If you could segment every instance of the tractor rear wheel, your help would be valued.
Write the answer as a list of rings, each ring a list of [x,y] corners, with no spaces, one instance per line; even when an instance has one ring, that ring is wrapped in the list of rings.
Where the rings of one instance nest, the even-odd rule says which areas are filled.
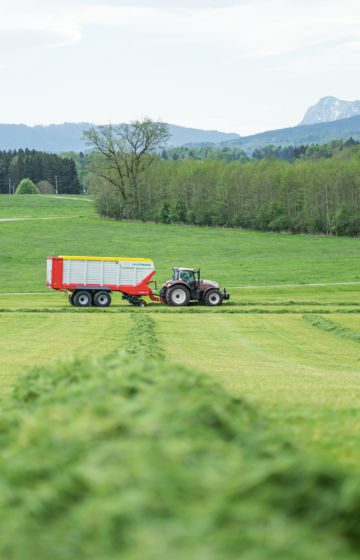
[[[189,290],[184,286],[179,285],[175,285],[167,290],[166,295],[166,301],[169,305],[176,306],[184,306],[188,305],[190,298]]]
[[[205,305],[210,306],[217,306],[221,305],[223,300],[222,295],[220,291],[216,289],[210,289],[205,295],[204,302],[205,300]]]
[[[87,307],[92,305],[92,297],[90,292],[83,290],[79,290],[81,291],[76,292],[73,296],[74,305],[78,307]]]
[[[99,291],[95,293],[93,300],[95,306],[100,307],[108,307],[111,303],[111,295],[109,292],[105,291]]]

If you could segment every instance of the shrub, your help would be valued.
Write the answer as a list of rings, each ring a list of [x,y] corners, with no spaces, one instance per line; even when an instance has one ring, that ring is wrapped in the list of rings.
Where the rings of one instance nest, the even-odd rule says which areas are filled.
[[[356,208],[351,208],[345,204],[343,204],[336,213],[334,219],[333,232],[338,235],[356,236],[360,234],[360,210]]]
[[[159,218],[160,222],[164,224],[170,224],[172,220],[171,211],[171,207],[169,203],[168,202],[164,202],[161,207],[160,209]]]
[[[261,206],[260,209],[256,215],[256,219],[255,223],[256,227],[262,231],[280,231],[288,229],[290,225],[289,217],[284,208],[280,205],[276,203]]]
[[[29,178],[26,178],[22,179],[17,187],[15,194],[19,195],[22,194],[39,194],[39,190],[35,184]]]

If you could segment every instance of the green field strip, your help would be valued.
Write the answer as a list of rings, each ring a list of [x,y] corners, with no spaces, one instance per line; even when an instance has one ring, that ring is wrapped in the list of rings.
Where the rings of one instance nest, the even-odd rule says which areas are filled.
[[[338,337],[329,338],[329,334],[320,330],[316,331],[298,315],[252,315],[250,322],[247,315],[216,315],[216,322],[201,315],[192,317],[191,324],[185,317],[166,315],[153,316],[158,325],[160,341],[170,359],[212,375],[232,393],[242,395],[249,401],[261,407],[267,415],[286,429],[290,437],[300,445],[325,455],[328,459],[346,464],[356,469],[360,458],[360,365],[357,345]]]
[[[2,266],[0,272],[0,287],[2,291],[43,291],[45,279],[45,260],[48,255],[67,254],[88,254],[93,255],[151,257],[155,263],[159,282],[170,278],[172,265],[201,267],[203,277],[217,280],[222,286],[249,285],[263,285],[262,292],[267,291],[270,297],[275,289],[279,296],[283,293],[312,294],[316,287],[269,289],[265,286],[275,285],[336,282],[360,282],[358,266],[359,246],[356,239],[269,234],[199,227],[119,222],[95,218],[67,219],[66,223],[56,220],[1,223],[2,251]],[[341,288],[345,290],[356,289],[359,294],[359,286],[325,286],[316,288],[325,294],[336,292]],[[250,293],[256,297],[258,293],[255,289]],[[246,299],[249,299],[249,290],[246,290]],[[84,203],[88,209],[92,207],[89,203]],[[69,200],[70,206],[76,202]]]
[[[334,301],[330,302],[312,301],[264,301],[232,301],[226,303],[224,308],[243,307],[253,307],[257,306],[266,307],[289,307],[314,306],[353,307],[360,306],[360,301]],[[38,293],[29,293],[24,294],[20,293],[0,293],[0,302],[10,300],[12,305],[23,305],[24,298],[31,298],[34,296],[38,296],[38,298],[45,296],[51,296],[54,300],[52,304],[56,307],[67,305],[69,304],[63,297],[61,303],[56,293],[40,292]],[[112,307],[127,306],[129,305],[126,303],[112,303]],[[155,307],[152,303],[147,304]]]
[[[234,303],[234,305],[239,306],[260,306],[264,307],[273,306],[293,306],[291,307],[300,306],[345,306],[349,307],[360,306],[360,301],[353,302],[351,301],[347,302],[335,301],[330,302],[314,301],[286,301],[278,302],[280,301],[270,302],[264,302],[260,300],[255,302],[253,301],[249,302],[243,301]]]
[[[355,342],[360,343],[360,332],[355,331],[349,328],[338,325],[332,321],[323,317],[318,316],[308,315],[303,318],[308,321],[312,326],[335,335]]]
[[[360,308],[351,309],[339,308],[311,308],[307,310],[303,309],[284,308],[272,309],[255,308],[237,309],[202,309],[191,307],[177,309],[166,307],[150,308],[124,307],[114,307],[109,309],[87,308],[75,309],[77,308],[55,307],[51,308],[47,307],[31,308],[0,308],[0,314],[21,313],[37,314],[40,313],[57,314],[86,315],[104,315],[128,314],[135,313],[161,315],[159,314],[180,315],[256,315],[260,314],[269,315],[287,315],[320,314],[324,315],[331,314],[360,314]]]
[[[330,319],[341,327],[345,327],[357,332],[360,332],[360,322],[359,318],[355,315],[356,316],[342,316],[334,315],[334,317],[330,317]]]
[[[37,365],[45,365],[77,357],[103,355],[123,346],[129,323],[128,319],[120,315],[101,315],[90,317],[86,315],[72,316],[70,321],[67,314],[57,314],[41,313],[34,315],[22,312],[0,316],[0,330],[2,334],[0,341],[0,353],[1,357],[0,372],[0,395],[13,386],[14,380],[32,366]]]
[[[353,308],[360,307],[360,296],[357,300],[354,293],[352,298],[346,299],[350,294],[335,294],[331,297],[305,300],[297,299],[277,298],[273,293],[273,299],[249,299],[243,300],[236,294],[232,296],[230,301],[226,302],[218,309],[211,308],[212,311],[235,309],[258,308],[302,308],[306,307],[315,308],[324,308],[328,307],[341,308]],[[49,291],[42,293],[18,294],[4,293],[0,293],[0,308],[4,309],[29,308],[60,308],[65,309],[70,307],[67,296],[61,293]],[[129,303],[121,301],[121,294],[113,293],[111,309],[123,307],[129,307]],[[152,303],[148,301],[149,304],[147,309],[160,309],[165,307],[165,305]],[[189,308],[194,309],[204,308],[204,304],[192,303]]]
[[[81,196],[73,196],[69,195],[65,197],[57,196],[38,195],[34,197],[34,195],[26,195],[16,196],[0,195],[0,219],[13,218],[49,218],[53,215],[66,217],[70,215],[76,215],[76,217],[86,216],[87,217],[96,214],[92,203],[89,204],[89,199],[82,198]]]

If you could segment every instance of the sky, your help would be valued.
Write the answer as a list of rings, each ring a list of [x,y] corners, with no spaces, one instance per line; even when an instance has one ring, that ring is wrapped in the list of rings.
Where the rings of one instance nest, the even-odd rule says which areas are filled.
[[[349,100],[360,99],[360,0],[46,0],[0,0],[0,123],[42,124],[72,122],[117,123],[147,117],[185,126],[234,132],[244,135],[298,124],[308,107],[327,94]]]

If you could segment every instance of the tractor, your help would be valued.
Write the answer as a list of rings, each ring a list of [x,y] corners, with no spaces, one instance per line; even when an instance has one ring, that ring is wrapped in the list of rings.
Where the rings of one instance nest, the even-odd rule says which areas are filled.
[[[218,306],[222,304],[224,300],[228,300],[230,297],[225,288],[221,293],[218,283],[210,280],[201,280],[200,275],[200,269],[194,269],[177,267],[173,267],[173,278],[164,283],[159,293],[161,299],[170,305],[175,306],[184,306],[188,305],[190,301],[195,301],[202,302],[208,306]]]

